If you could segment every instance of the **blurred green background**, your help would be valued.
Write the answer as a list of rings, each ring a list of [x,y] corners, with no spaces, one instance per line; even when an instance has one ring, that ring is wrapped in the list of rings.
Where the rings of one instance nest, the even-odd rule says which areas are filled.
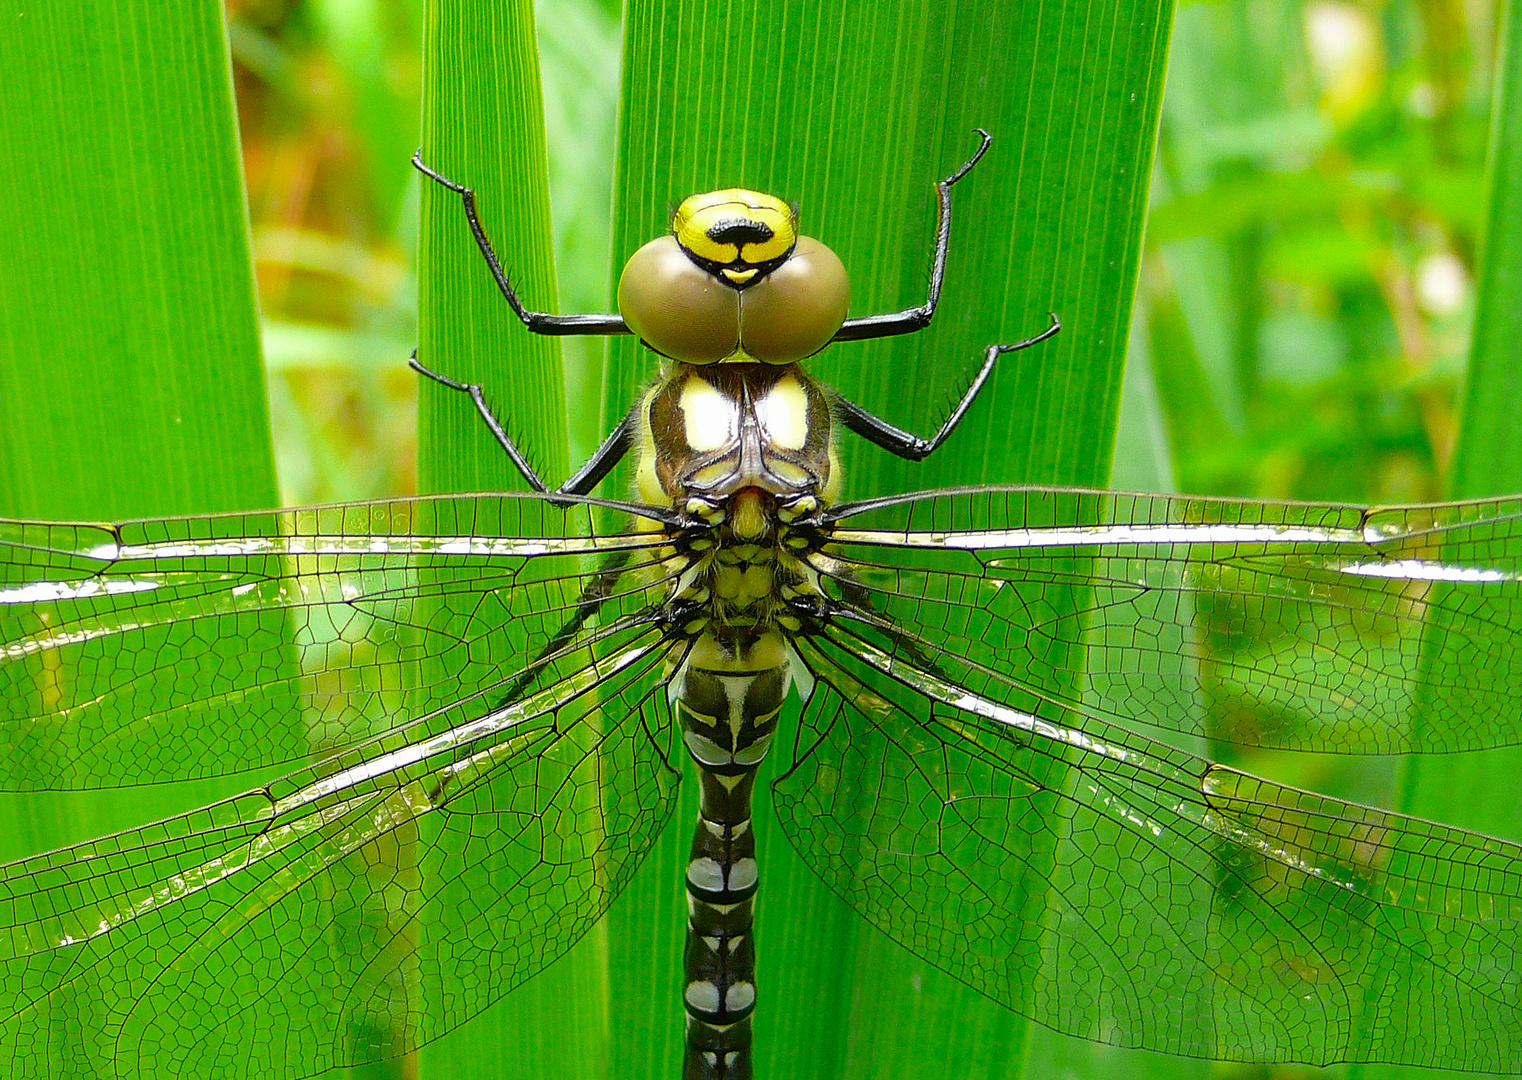
[[[423,0],[230,0],[227,6],[282,499],[288,505],[414,493],[416,486],[416,380],[404,362],[417,341],[416,256],[419,182],[408,161],[419,144]],[[606,311],[620,40],[619,5],[588,0],[537,6],[561,309]],[[571,338],[564,343],[571,401],[584,393],[591,368],[601,360],[602,341]],[[599,436],[584,423],[574,433],[590,450]],[[573,420],[596,422],[595,410],[572,410]]]
[[[1117,487],[1161,463],[1179,491],[1243,496],[1379,501],[1435,500],[1444,492],[1471,320],[1497,5],[1448,0],[1367,3],[1222,0],[1182,4],[1175,29],[1132,356],[1157,410],[1130,416],[1115,468]],[[415,251],[418,183],[406,161],[418,142],[421,0],[230,0],[231,38],[284,501],[292,504],[414,491],[414,381],[403,363],[416,338]],[[591,0],[544,0],[537,7],[562,310],[605,308],[619,48],[618,5]],[[568,365],[570,400],[576,400],[584,365]]]
[[[1484,171],[1499,4],[1466,0],[1218,0],[1182,3],[1177,13],[1113,484],[1221,495],[1379,502],[1439,500],[1449,488],[1485,204]],[[290,504],[412,493],[416,485],[416,384],[404,361],[416,340],[415,248],[419,185],[407,161],[418,142],[422,0],[229,0],[228,7],[282,499]],[[561,311],[607,310],[620,33],[618,5],[597,0],[541,0],[537,7]],[[1399,762],[1231,755],[1235,762],[1285,781],[1384,805],[1398,802]],[[593,392],[601,342],[569,339],[566,372],[574,460],[595,445],[597,409],[573,407]],[[1205,1071],[1220,1077],[1357,1075],[1358,1071],[1212,1064]]]

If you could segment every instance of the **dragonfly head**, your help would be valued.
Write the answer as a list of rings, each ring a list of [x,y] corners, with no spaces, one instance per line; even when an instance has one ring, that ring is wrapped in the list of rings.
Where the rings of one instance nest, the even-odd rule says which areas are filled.
[[[761,280],[790,256],[798,240],[796,208],[776,197],[744,189],[734,188],[692,195],[683,201],[673,214],[671,232],[682,252],[700,268],[739,291]]]
[[[653,350],[674,360],[690,364],[737,363],[792,364],[824,348],[843,323],[849,303],[849,280],[840,259],[822,243],[797,232],[797,208],[774,196],[735,187],[690,196],[673,213],[671,232],[644,245],[628,260],[618,286],[619,309],[628,325]]]

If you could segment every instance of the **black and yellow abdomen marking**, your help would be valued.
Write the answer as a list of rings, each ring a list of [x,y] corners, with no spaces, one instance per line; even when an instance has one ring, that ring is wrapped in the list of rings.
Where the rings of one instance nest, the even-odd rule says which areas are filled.
[[[688,900],[688,927],[684,959],[684,1004],[688,1018],[684,1080],[750,1080],[751,1015],[756,1002],[753,906],[759,882],[751,803],[756,775],[773,739],[781,706],[792,684],[792,659],[785,639],[775,629],[723,639],[710,630],[699,636],[673,689],[686,750],[698,768],[701,787],[700,808],[685,877]]]

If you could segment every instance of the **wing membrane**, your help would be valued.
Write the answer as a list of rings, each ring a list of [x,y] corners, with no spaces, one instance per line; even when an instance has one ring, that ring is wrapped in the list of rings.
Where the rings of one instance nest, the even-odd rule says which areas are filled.
[[[897,941],[1004,1005],[1066,1033],[1117,1044],[1204,1057],[1258,1061],[1386,1061],[1476,1070],[1522,1070],[1522,1000],[1513,972],[1522,933],[1522,846],[1275,785],[1038,699],[1030,712],[951,682],[899,651],[832,627],[798,645],[818,683],[807,705],[792,766],[776,785],[778,819],[806,862],[858,912]]]
[[[992,682],[1020,686],[1030,699],[1053,700],[1132,725],[1138,722],[1242,745],[1347,753],[1450,752],[1515,744],[1522,735],[1522,505],[1513,500],[1383,509],[1130,495],[1062,489],[990,489],[915,495],[842,508],[830,564],[843,600],[881,612],[911,640],[925,640],[968,662],[963,672],[977,690]],[[1076,605],[1053,599],[1080,594]]]
[[[1522,847],[1274,785],[1144,738],[1131,723],[1263,746],[1356,753],[1471,749],[1513,743],[1521,691],[1522,508],[1511,501],[1373,510],[1037,489],[918,494],[840,508],[831,547],[812,558],[836,604],[832,619],[797,645],[817,681],[777,803],[784,830],[816,872],[873,923],[936,964],[1019,1012],[1078,1035],[1157,1050],[1247,1060],[1385,1060],[1476,1069],[1522,1069],[1514,959],[1522,908]],[[102,786],[214,775],[307,756],[318,763],[236,800],[0,869],[0,1037],[16,1075],[299,1076],[403,1053],[463,1021],[570,947],[626,881],[668,814],[675,785],[666,687],[676,648],[656,615],[681,564],[652,534],[590,535],[582,500],[469,496],[105,526],[0,525],[0,785],[18,789]]]
[[[650,535],[602,536],[589,534],[585,499],[561,506],[533,496],[504,495],[401,500],[278,512],[154,520],[113,526],[0,523],[0,787],[12,790],[112,786],[222,775],[332,752],[368,739],[394,722],[403,690],[438,705],[466,697],[537,649],[548,644],[576,607],[600,559],[649,547]],[[636,593],[663,576],[656,566],[626,585]]]
[[[676,787],[663,669],[673,645],[648,618],[612,619],[492,686],[257,791],[166,821],[0,867],[0,1053],[14,1076],[74,1074],[117,1078],[301,1076],[405,1053],[458,1025],[560,956],[590,927],[629,878],[668,816]],[[504,685],[521,688],[511,700],[497,700]]]

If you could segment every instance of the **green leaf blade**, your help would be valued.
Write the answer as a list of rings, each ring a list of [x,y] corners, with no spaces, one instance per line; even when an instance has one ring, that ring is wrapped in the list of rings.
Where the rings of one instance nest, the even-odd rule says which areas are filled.
[[[0,26],[0,59],[8,73],[0,107],[0,134],[23,151],[0,179],[0,213],[9,225],[0,268],[0,515],[93,520],[269,507],[277,500],[225,27],[220,5],[125,0],[109,5],[66,2],[10,13]],[[5,797],[3,858],[14,858],[141,823],[226,795],[234,784],[222,780],[139,789],[126,798],[92,792]],[[66,993],[46,1003],[33,1031],[56,1054],[103,1074],[129,1073],[138,1063],[125,1047],[92,1043],[83,1018],[103,1019]],[[70,993],[101,1001],[98,988],[84,981]],[[220,746],[221,733],[206,732],[199,745]],[[140,716],[112,717],[128,733]],[[184,652],[210,661],[202,641]]]
[[[1055,343],[1001,360],[992,382],[938,459],[910,466],[850,437],[841,439],[848,498],[946,484],[988,482],[1102,483],[1108,473],[1171,13],[1168,3],[1109,9],[1015,9],[995,3],[936,5],[909,2],[833,9],[639,3],[628,10],[613,253],[616,264],[665,227],[668,208],[695,191],[739,184],[799,202],[803,231],[833,247],[853,276],[852,316],[897,309],[923,302],[935,219],[934,181],[951,173],[976,148],[978,126],[995,136],[989,155],[954,191],[952,250],[941,308],[929,331],[888,341],[835,345],[807,363],[813,375],[899,426],[928,436],[942,421],[991,343],[1030,337],[1057,311],[1066,327]],[[763,852],[758,934],[760,998],[756,1020],[758,1076],[1020,1076],[1030,1039],[1026,1024],[883,938],[824,889],[780,838],[758,786],[757,829]],[[679,876],[687,830],[675,829],[609,919],[615,1000],[636,1010],[614,1049],[618,1075],[671,1075],[680,1057]],[[611,349],[603,401],[605,423],[622,413],[655,364],[632,340]],[[605,491],[622,495],[628,479],[615,478]]]
[[[204,5],[119,4],[104,12],[88,4],[62,3],[12,15],[0,37],[0,58],[9,73],[0,112],[0,133],[10,146],[27,148],[0,181],[0,213],[14,226],[0,256],[0,335],[7,359],[0,372],[0,434],[9,462],[0,501],[8,514],[96,517],[271,506],[276,500],[245,210],[222,14]]]
[[[1517,361],[1517,344],[1522,326],[1522,137],[1522,3],[1504,4],[1488,154],[1489,207],[1461,423],[1450,475],[1450,495],[1456,498],[1475,498],[1522,490],[1522,414],[1522,368]],[[1522,838],[1522,819],[1513,792],[1522,754],[1512,747],[1485,753],[1404,759],[1398,809],[1427,819],[1454,823],[1501,837]],[[1449,641],[1442,625],[1432,626],[1421,657],[1428,683],[1420,688],[1415,715],[1417,724],[1425,720],[1424,706],[1444,691],[1446,670],[1462,670],[1466,658]],[[1356,1071],[1360,1079],[1391,1080],[1419,1075],[1471,1076],[1475,1075],[1374,1066]],[[1491,617],[1522,634],[1515,606],[1502,594]],[[1440,1025],[1430,1028],[1430,1038],[1440,1040],[1445,1034]]]
[[[533,7],[528,1],[472,0],[468,3],[429,3],[424,23],[423,161],[475,192],[483,226],[524,306],[541,311],[557,311],[542,100]],[[560,339],[529,334],[499,291],[470,233],[460,197],[425,178],[420,245],[419,360],[448,378],[482,384],[485,400],[551,488],[568,476],[567,423]],[[607,1035],[603,942],[596,930],[550,968],[418,1055],[418,1075],[466,1079],[601,1075]],[[465,394],[425,380],[420,397],[419,478],[424,491],[526,490],[526,485]],[[439,858],[423,856],[424,874],[446,880]],[[449,618],[469,619],[469,601]],[[462,891],[463,881],[442,886]]]

